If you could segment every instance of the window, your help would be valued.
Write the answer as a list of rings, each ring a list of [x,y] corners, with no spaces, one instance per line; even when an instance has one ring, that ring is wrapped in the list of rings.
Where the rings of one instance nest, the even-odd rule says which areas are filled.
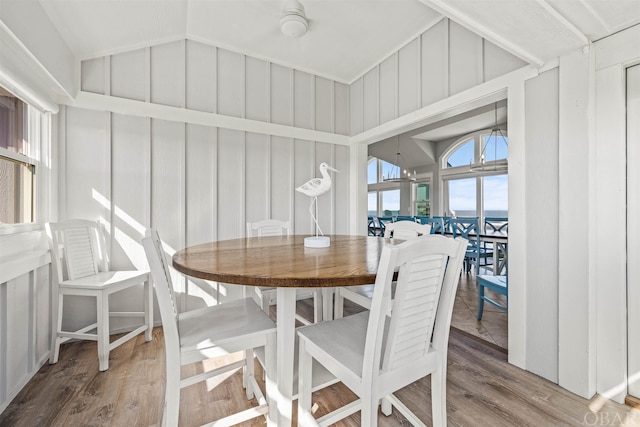
[[[483,178],[483,217],[493,217],[508,218],[508,175],[503,175],[487,176]]]
[[[430,195],[430,182],[419,182],[413,185],[414,192],[413,196],[414,210],[413,214],[416,216],[431,216]]]
[[[492,161],[504,159],[508,158],[508,142],[506,138],[503,139],[501,136],[494,133],[493,135],[483,135],[482,139],[484,146],[484,151],[485,161]]]
[[[27,136],[28,122],[28,107],[21,101],[6,92],[0,92],[4,96],[0,96],[0,224],[17,224],[34,222],[35,161],[29,157],[29,145]]]
[[[470,217],[477,216],[476,191],[476,178],[466,178],[464,179],[456,179],[448,181],[448,209],[452,215],[454,214],[458,217]]]
[[[398,216],[400,209],[400,189],[392,190],[381,191],[381,216],[387,217],[394,216]]]
[[[470,171],[469,164],[479,163],[482,154],[486,162],[507,159],[508,155],[507,136],[503,141],[501,136],[491,135],[491,130],[483,130],[470,135],[466,135],[455,143],[444,153],[440,164],[442,181],[445,189],[444,194],[444,214],[454,214],[459,217],[478,216],[483,221],[485,217],[508,218],[508,176],[503,169]]]
[[[377,192],[373,191],[368,193],[368,216],[378,216],[378,196]]]
[[[475,162],[475,142],[473,138],[467,142],[463,144],[449,155],[446,162],[446,167],[453,167],[466,166],[471,164]]]
[[[483,154],[486,162],[505,159],[508,159],[508,139],[505,132],[505,138],[495,134],[491,135],[491,130],[486,130],[470,135],[466,136],[452,146],[443,157],[442,165],[442,169],[455,168],[467,166],[479,162]]]
[[[385,181],[384,177],[389,175],[392,169],[397,166],[383,160],[373,157],[368,160],[368,216],[374,216],[389,217],[403,215],[430,216],[431,210],[431,182],[430,173],[424,174],[418,182]],[[403,208],[401,213],[401,200]]]
[[[378,163],[377,159],[374,158],[370,160],[369,159],[367,167],[368,183],[369,184],[373,184],[378,182]]]

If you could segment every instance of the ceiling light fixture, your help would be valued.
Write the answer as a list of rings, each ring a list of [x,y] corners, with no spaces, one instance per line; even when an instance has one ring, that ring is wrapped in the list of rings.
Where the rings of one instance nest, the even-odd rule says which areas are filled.
[[[470,165],[470,171],[476,172],[487,171],[508,171],[508,162],[507,158],[501,159],[497,159],[498,147],[498,143],[501,141],[506,145],[508,154],[508,141],[502,131],[498,126],[497,109],[497,101],[494,108],[495,114],[495,123],[489,136],[484,139],[484,143],[481,154],[479,163],[473,164]],[[493,160],[487,162],[485,158],[487,145],[491,142],[493,143],[494,153]]]
[[[307,33],[308,26],[308,22],[306,18],[304,6],[297,0],[287,0],[284,5],[280,22],[280,28],[282,33],[290,37],[300,37]]]
[[[389,171],[387,176],[383,176],[383,182],[408,182],[416,180],[416,172],[414,169],[412,174],[406,167],[402,166],[407,164],[406,163],[400,151],[400,138],[396,136],[397,142],[397,150],[395,160],[392,167]]]

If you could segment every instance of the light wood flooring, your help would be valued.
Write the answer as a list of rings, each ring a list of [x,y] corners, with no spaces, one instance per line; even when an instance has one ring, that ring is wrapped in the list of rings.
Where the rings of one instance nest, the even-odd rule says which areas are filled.
[[[111,352],[109,371],[99,373],[95,342],[76,342],[63,345],[58,364],[45,365],[41,369],[0,416],[0,426],[24,427],[43,426],[155,426],[160,424],[164,391],[164,350],[162,328],[154,328],[153,342],[145,343],[143,334]],[[506,426],[523,426],[640,425],[640,410],[608,401],[582,399],[539,377],[507,364],[506,354],[452,329],[449,348],[447,384],[448,426]],[[241,384],[241,373],[237,372],[225,378],[211,380],[184,389],[181,396],[180,427],[196,426],[215,419],[230,410],[236,411],[256,403],[246,400]],[[430,382],[427,377],[401,390],[398,395],[427,425],[431,425]],[[314,394],[318,416],[352,400],[353,396],[343,385],[337,384]],[[385,427],[410,425],[395,411],[389,418],[379,414],[379,425]],[[336,425],[343,426],[358,426],[360,421],[358,412]],[[264,419],[256,419],[245,426],[264,426]],[[193,369],[208,369],[212,367],[198,364]],[[607,420],[606,424],[595,424],[599,420]],[[257,376],[261,373],[258,365]]]
[[[478,304],[477,300],[478,296],[477,284],[474,273],[466,274],[463,272],[461,276],[457,292],[452,319],[452,327],[457,329],[468,335],[478,338],[488,343],[498,349],[506,353],[508,348],[508,313],[500,310],[488,303],[484,303],[484,311],[482,320],[478,321],[476,316]],[[486,294],[501,304],[506,304],[506,296],[496,294],[489,290],[485,290]]]

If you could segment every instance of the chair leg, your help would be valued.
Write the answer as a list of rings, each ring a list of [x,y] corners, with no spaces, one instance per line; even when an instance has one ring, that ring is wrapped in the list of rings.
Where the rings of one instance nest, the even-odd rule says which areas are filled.
[[[375,399],[373,395],[366,396],[361,396],[361,425],[364,426],[377,427],[377,416],[379,400]]]
[[[263,311],[268,315],[269,315],[269,297],[265,295],[262,295],[260,298],[260,304]]]
[[[243,372],[243,384],[246,390],[246,395],[248,400],[253,399],[254,395],[254,391],[251,383],[250,378],[254,376],[254,354],[253,349],[248,349],[244,351],[245,362],[245,366]]]
[[[334,319],[342,318],[343,316],[344,304],[344,298],[341,294],[340,288],[336,288],[335,291],[334,313]]]
[[[313,295],[314,314],[313,321],[315,324],[323,320],[323,302],[322,297],[323,299],[322,291],[318,289],[319,290],[314,290]]]
[[[107,371],[109,367],[109,302],[109,296],[102,293],[99,293],[97,297],[97,337],[99,365],[99,371]]]
[[[381,409],[382,413],[386,416],[390,416],[392,413],[392,404],[390,400],[386,397],[381,398]]]
[[[178,361],[174,360],[169,361],[169,356],[167,356],[167,367],[166,378],[165,401],[162,422],[162,427],[173,427],[178,426],[180,397],[180,365]]]
[[[145,340],[148,342],[152,340],[153,326],[153,288],[150,279],[144,282],[144,303],[144,312],[145,314],[144,319],[147,326],[147,330],[145,332]]]
[[[53,300],[52,309],[51,340],[51,345],[49,363],[53,364],[57,363],[59,355],[60,343],[60,339],[58,338],[58,334],[61,330],[62,321],[63,299],[63,294],[58,294],[57,301]]]
[[[446,426],[447,422],[446,395],[446,362],[441,363],[441,367],[432,372],[431,377],[432,416],[433,426],[436,427],[442,427]]]
[[[477,320],[481,320],[483,315],[484,301],[484,295],[485,287],[479,284],[478,287],[478,301],[477,316]]]
[[[313,425],[314,421],[311,413],[312,393],[312,357],[306,350],[304,340],[299,340],[299,365],[298,374],[299,378],[298,391],[298,413],[299,425]]]
[[[265,368],[263,372],[265,383],[266,398],[269,409],[267,415],[267,427],[273,427],[277,426],[277,418],[278,414],[277,405],[277,390],[275,374],[276,370],[276,348],[277,346],[276,333],[268,335],[265,350]]]

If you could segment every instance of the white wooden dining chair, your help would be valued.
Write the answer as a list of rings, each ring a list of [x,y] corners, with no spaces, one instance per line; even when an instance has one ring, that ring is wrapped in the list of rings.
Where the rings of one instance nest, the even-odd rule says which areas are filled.
[[[454,301],[467,243],[463,238],[455,239],[434,235],[395,245],[386,245],[382,251],[370,310],[346,317],[300,328],[297,332],[299,337],[299,377],[298,414],[299,426],[330,425],[360,410],[362,427],[377,426],[378,406],[382,401],[382,413],[390,415],[394,406],[412,425],[425,426],[393,393],[430,374],[433,426],[446,426],[446,378],[448,338]],[[313,360],[317,360],[358,396],[357,400],[316,420],[311,413],[312,404],[311,381]],[[391,300],[391,285],[396,269],[398,273],[395,299]],[[387,316],[389,304],[393,305],[390,317]]]
[[[276,414],[274,374],[275,376],[276,325],[250,297],[186,312],[178,313],[168,263],[158,233],[154,230],[148,230],[147,235],[142,242],[150,267],[162,320],[166,354],[166,388],[162,422],[162,426],[178,426],[181,389],[232,370],[243,368],[243,381],[248,399],[256,398],[259,405],[224,417],[208,425],[223,426],[234,425],[264,415],[269,426],[275,426]],[[244,358],[238,361],[220,365],[215,369],[188,377],[182,378],[181,371],[182,366],[210,359],[223,357],[240,351],[244,352]],[[254,377],[254,349],[264,346],[266,394],[263,394]]]
[[[247,232],[247,237],[289,236],[291,228],[290,221],[283,221],[271,219],[268,219],[255,222],[247,222],[246,226]],[[266,313],[269,314],[269,307],[277,303],[276,299],[277,287],[269,287],[251,286],[246,288],[250,292],[254,292],[259,304]],[[313,322],[315,323],[322,319],[322,294],[320,290],[316,289],[298,289],[296,293],[296,299],[299,300],[313,298],[314,316]],[[296,314],[296,319],[305,326],[312,323],[300,315]]]
[[[348,299],[358,305],[368,309],[370,307],[374,285],[370,284],[368,285],[342,287],[336,288],[335,293],[334,314],[334,318],[339,318],[343,317],[344,309],[344,299]],[[395,238],[403,240],[409,240],[421,236],[426,236],[430,234],[431,228],[431,224],[422,224],[411,221],[400,221],[391,223],[385,227],[384,238]]]
[[[152,340],[153,317],[152,290],[149,281],[149,273],[145,271],[111,271],[107,254],[102,226],[97,222],[79,219],[74,219],[56,223],[46,223],[45,227],[51,252],[52,278],[51,348],[49,361],[52,365],[58,361],[60,345],[71,339],[80,339],[97,341],[99,363],[99,371],[108,370],[110,351],[145,331],[146,342]],[[70,295],[94,297],[97,303],[96,322],[75,331],[62,330],[63,322],[64,297]],[[114,293],[140,285],[145,284],[142,300],[143,312],[109,312],[109,296]],[[114,341],[110,342],[109,317],[143,317],[144,321],[142,325]],[[72,310],[73,306],[65,309]]]

